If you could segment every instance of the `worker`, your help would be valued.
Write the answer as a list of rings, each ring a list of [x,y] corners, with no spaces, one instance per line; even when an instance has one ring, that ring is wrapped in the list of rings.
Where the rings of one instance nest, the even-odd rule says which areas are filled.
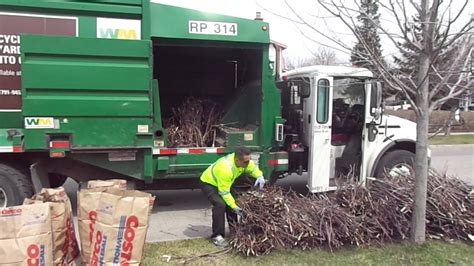
[[[212,233],[211,240],[213,244],[219,247],[225,247],[228,245],[225,239],[225,213],[230,226],[236,223],[238,216],[243,217],[242,209],[236,203],[235,198],[235,193],[231,193],[231,188],[235,180],[243,174],[246,174],[256,179],[254,185],[262,189],[265,183],[262,172],[258,167],[251,159],[250,150],[245,147],[239,147],[236,151],[221,158],[207,168],[200,177],[201,189],[212,205]]]

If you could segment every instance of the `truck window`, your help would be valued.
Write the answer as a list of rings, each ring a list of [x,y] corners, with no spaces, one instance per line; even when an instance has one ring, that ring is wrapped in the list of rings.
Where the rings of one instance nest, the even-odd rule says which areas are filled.
[[[333,101],[332,122],[333,134],[346,133],[352,134],[355,132],[361,132],[361,130],[363,125],[365,109],[364,107],[365,103],[365,80],[353,78],[335,78],[333,85]]]
[[[321,124],[327,123],[328,121],[329,99],[329,81],[326,79],[322,79],[318,81],[317,112],[317,122]]]
[[[365,93],[365,84],[364,80],[353,78],[340,78],[338,79],[334,79],[333,91],[334,97],[333,95],[334,101],[342,102],[350,107],[356,105],[364,105]]]

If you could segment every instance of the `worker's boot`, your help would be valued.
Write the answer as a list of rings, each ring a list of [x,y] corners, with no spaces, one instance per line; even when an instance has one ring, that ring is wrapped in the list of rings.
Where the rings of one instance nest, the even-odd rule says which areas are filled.
[[[228,244],[226,240],[220,235],[216,235],[218,236],[214,237],[211,239],[212,243],[218,247],[224,248],[228,246]]]

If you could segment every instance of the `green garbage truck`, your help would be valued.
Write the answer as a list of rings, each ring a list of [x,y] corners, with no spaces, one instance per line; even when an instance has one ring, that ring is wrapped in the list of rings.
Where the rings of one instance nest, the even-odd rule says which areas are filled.
[[[414,152],[414,127],[410,122],[383,116],[380,98],[380,84],[374,81],[370,72],[352,68],[330,69],[323,67],[281,76],[281,47],[269,41],[269,24],[260,19],[250,20],[153,3],[148,0],[103,0],[91,1],[1,0],[0,5],[0,207],[15,205],[41,188],[60,186],[68,176],[78,181],[94,179],[124,178],[135,184],[136,189],[154,189],[193,186],[203,170],[217,159],[241,146],[249,147],[266,178],[273,181],[290,173],[308,173],[308,186],[312,192],[332,190],[333,176],[354,164],[361,181],[382,171],[386,167],[406,171],[412,169],[409,162]],[[355,82],[359,94],[341,92],[334,99],[332,88],[338,84],[348,91],[355,88],[347,82]],[[183,132],[183,122],[191,122],[200,125],[205,124],[206,133],[191,126]],[[331,130],[331,123],[337,118],[337,131]],[[185,142],[192,138],[190,132],[197,136],[197,142]],[[348,94],[357,97],[358,101],[346,100]],[[402,156],[393,156],[393,151],[403,151]]]

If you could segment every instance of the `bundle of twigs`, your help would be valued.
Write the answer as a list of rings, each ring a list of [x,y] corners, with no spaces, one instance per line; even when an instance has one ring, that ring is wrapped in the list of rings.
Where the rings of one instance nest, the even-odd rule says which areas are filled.
[[[431,238],[441,238],[470,240],[474,241],[474,198],[470,196],[474,192],[473,187],[458,179],[454,178],[444,178],[437,176],[437,178],[431,178],[428,183],[427,213],[429,213],[428,217],[427,230]]]
[[[164,123],[167,130],[169,143],[169,147],[204,147],[209,146],[212,144],[215,132],[214,127],[218,122],[221,116],[218,106],[214,101],[207,99],[203,99],[192,97],[188,97],[179,106],[172,108],[173,115]]]
[[[244,194],[238,201],[246,215],[236,227],[236,232],[230,243],[236,250],[248,256],[269,254],[274,249],[300,248],[304,249],[320,247],[332,249],[347,245],[381,245],[387,242],[399,241],[407,238],[410,231],[410,221],[412,212],[414,180],[410,177],[373,181],[366,187],[353,184],[335,192],[304,197],[291,191],[287,192],[277,187],[268,187],[262,192],[254,191]],[[457,179],[444,176],[433,172],[428,180],[427,237],[468,240],[474,232],[474,200],[469,197],[472,187]]]

